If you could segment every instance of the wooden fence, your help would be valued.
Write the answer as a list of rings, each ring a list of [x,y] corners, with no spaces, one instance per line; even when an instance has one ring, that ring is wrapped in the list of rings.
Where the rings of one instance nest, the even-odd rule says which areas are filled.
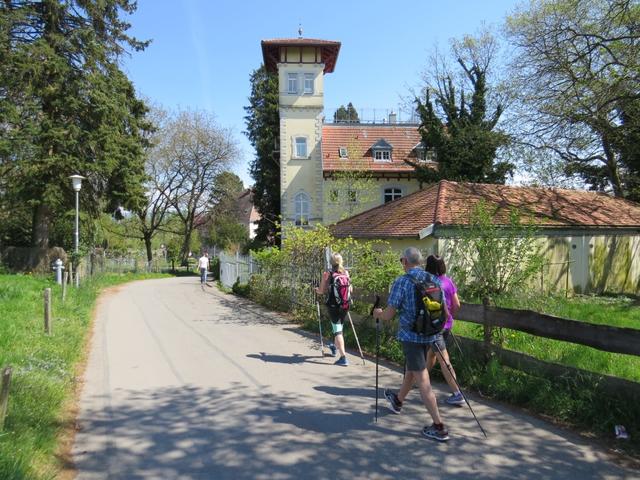
[[[562,318],[526,310],[517,310],[483,305],[463,303],[460,310],[456,314],[457,319],[483,325],[485,333],[483,342],[459,337],[467,350],[477,355],[496,356],[502,365],[536,375],[554,379],[568,378],[585,383],[597,383],[598,387],[613,392],[637,397],[640,393],[640,383],[564,365],[543,361],[532,356],[502,348],[492,344],[491,330],[495,327],[501,327],[523,332],[540,337],[569,342],[609,352],[640,356],[640,330],[602,325]]]
[[[562,318],[527,310],[510,309],[491,306],[487,305],[462,303],[460,310],[455,314],[456,319],[482,325],[484,329],[484,337],[482,341],[459,336],[455,337],[462,345],[464,353],[483,361],[490,357],[495,357],[505,366],[550,379],[564,379],[582,383],[587,385],[592,384],[609,391],[640,398],[640,383],[608,375],[541,360],[526,354],[502,348],[493,343],[491,331],[495,327],[501,327],[523,332],[539,337],[563,341],[585,346],[608,352],[640,356],[640,329],[615,327]],[[367,294],[356,299],[371,305],[375,297]],[[359,323],[368,323],[365,317],[354,315],[354,322]],[[386,295],[382,295],[382,305],[386,305]]]
[[[496,327],[502,327],[524,332],[541,337],[564,341],[587,346],[604,351],[640,356],[640,330],[629,328],[622,328],[571,320],[526,310],[517,310],[474,304],[463,303],[460,310],[456,313],[456,317],[461,320],[483,325],[487,328]]]

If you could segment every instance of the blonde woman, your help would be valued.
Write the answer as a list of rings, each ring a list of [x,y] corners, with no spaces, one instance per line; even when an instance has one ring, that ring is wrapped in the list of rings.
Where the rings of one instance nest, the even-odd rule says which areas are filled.
[[[316,288],[316,293],[321,294],[327,294],[327,299],[326,303],[332,326],[332,331],[334,335],[334,344],[328,346],[334,356],[339,352],[339,358],[334,365],[344,366],[348,366],[349,363],[346,356],[343,334],[343,327],[348,308],[344,308],[343,304],[351,292],[351,288],[348,271],[344,268],[342,256],[338,253],[334,253],[331,257],[330,261],[331,269],[323,273],[320,286]]]

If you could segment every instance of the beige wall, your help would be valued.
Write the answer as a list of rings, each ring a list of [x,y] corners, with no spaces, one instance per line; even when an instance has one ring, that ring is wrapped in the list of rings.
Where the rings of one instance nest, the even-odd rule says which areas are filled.
[[[372,179],[364,181],[362,185],[368,190],[360,193],[360,199],[354,204],[348,204],[346,200],[345,190],[348,189],[348,183],[344,180],[325,179],[323,186],[324,207],[323,216],[325,224],[331,224],[380,205],[384,204],[384,189],[393,187],[402,189],[403,197],[420,189],[417,180],[399,179]],[[332,201],[331,191],[338,191],[338,201]]]
[[[279,96],[280,106],[295,107],[314,107],[323,108],[323,72],[324,64],[300,64],[283,63],[278,64],[279,84]],[[314,90],[312,94],[306,94],[302,93],[304,74],[310,74],[314,75]],[[288,94],[288,73],[294,73],[298,75],[298,82],[299,94]]]
[[[618,293],[640,295],[640,235],[567,235],[539,237],[539,243],[546,262],[543,271],[531,280],[530,289],[563,293],[567,290],[571,293]],[[435,238],[431,236],[423,239],[385,239],[393,250],[400,253],[406,248],[411,246],[419,248],[425,256],[435,253],[444,257],[448,264],[457,240],[450,238]]]
[[[543,269],[532,282],[531,287],[537,290],[548,290],[560,293],[566,292],[583,293],[615,293],[640,294],[640,236],[627,234],[598,235],[572,234],[552,235],[538,238],[538,242],[545,261]],[[448,253],[454,248],[455,240],[440,237],[437,241],[437,253],[448,259]]]
[[[323,108],[323,64],[297,64],[279,63],[280,161],[280,174],[281,213],[283,225],[295,222],[295,198],[298,193],[305,193],[310,201],[309,224],[321,223],[323,195],[322,188],[322,162],[320,149]],[[297,158],[295,154],[295,140],[299,136],[307,139],[307,158]],[[303,94],[303,79],[306,72],[314,75],[314,94]],[[298,73],[298,94],[288,94],[288,73]]]

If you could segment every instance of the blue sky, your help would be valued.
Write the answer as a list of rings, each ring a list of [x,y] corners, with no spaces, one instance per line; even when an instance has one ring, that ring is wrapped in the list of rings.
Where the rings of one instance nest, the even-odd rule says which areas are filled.
[[[124,63],[124,68],[140,94],[167,108],[199,109],[214,112],[219,124],[234,130],[242,155],[233,169],[247,185],[252,184],[247,170],[254,151],[244,135],[244,110],[250,91],[249,74],[262,63],[260,41],[264,39],[297,37],[298,24],[302,24],[304,37],[340,41],[342,45],[335,71],[325,77],[325,109],[329,110],[351,101],[359,109],[397,109],[408,89],[417,83],[426,66],[429,53],[436,44],[446,50],[449,38],[476,33],[482,25],[499,25],[518,2],[514,0],[350,0],[317,2],[269,0],[138,0],[138,10],[127,19],[132,25],[130,33],[142,40],[151,39],[152,43],[145,51],[133,53]]]

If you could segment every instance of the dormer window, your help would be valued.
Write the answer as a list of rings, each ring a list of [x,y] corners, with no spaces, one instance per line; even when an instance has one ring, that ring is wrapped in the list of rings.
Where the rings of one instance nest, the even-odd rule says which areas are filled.
[[[343,158],[344,159],[348,158],[348,152],[347,147],[339,147],[339,158]]]
[[[391,157],[391,152],[388,150],[377,150],[379,151],[375,151],[375,157],[374,155],[375,160],[380,161],[390,161]]]
[[[379,162],[392,162],[392,145],[387,142],[383,139],[380,139],[371,147],[373,159]]]
[[[425,146],[424,142],[419,142],[414,148],[415,154],[418,159],[423,161],[434,162],[436,160],[435,156],[435,152],[432,150],[427,150],[426,146]]]

